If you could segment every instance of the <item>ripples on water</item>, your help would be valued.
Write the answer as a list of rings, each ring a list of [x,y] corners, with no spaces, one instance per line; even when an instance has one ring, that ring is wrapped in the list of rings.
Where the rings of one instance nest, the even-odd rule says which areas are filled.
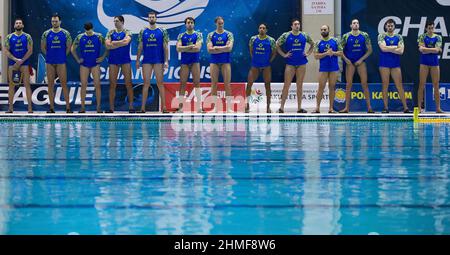
[[[229,123],[189,123],[175,125],[169,122],[93,123],[0,123],[0,234],[66,234],[72,232],[83,234],[366,234],[373,232],[384,234],[450,234],[449,169],[449,125],[419,125],[404,122],[350,123],[240,122]]]

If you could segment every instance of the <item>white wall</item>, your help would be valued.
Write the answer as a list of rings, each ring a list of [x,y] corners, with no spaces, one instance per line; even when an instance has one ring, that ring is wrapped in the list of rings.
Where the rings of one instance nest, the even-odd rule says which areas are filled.
[[[339,26],[340,28],[340,24],[336,24],[337,8],[340,8],[340,0],[330,0],[334,2],[334,14],[320,14],[322,15],[315,14],[313,15],[309,14],[305,14],[305,0],[301,0],[302,2],[302,15],[301,13],[302,21],[302,30],[309,33],[315,41],[321,40],[320,27],[323,25],[329,25],[331,29],[331,36],[338,35],[340,31],[336,31]],[[319,65],[318,61],[314,59],[313,54],[309,58],[309,63],[307,67],[307,73],[305,78],[305,82],[317,82],[318,77]]]

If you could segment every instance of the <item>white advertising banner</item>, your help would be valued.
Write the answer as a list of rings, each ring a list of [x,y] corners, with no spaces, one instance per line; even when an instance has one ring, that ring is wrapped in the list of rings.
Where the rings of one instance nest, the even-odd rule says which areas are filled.
[[[248,100],[249,100],[251,113],[266,113],[267,99],[265,87],[263,83],[255,83],[252,88],[252,93]],[[307,110],[310,112],[316,108],[318,85],[317,83],[305,83],[303,86],[303,95],[302,108]],[[280,108],[281,102],[281,97],[284,84],[282,83],[272,83],[271,86],[272,95],[271,98],[271,109],[274,114]],[[287,101],[286,100],[285,111],[287,113],[296,113],[298,109],[297,96],[297,90],[296,85],[297,84],[293,83],[290,88]],[[328,88],[326,88],[324,94],[321,104],[321,111],[325,111],[328,112],[329,106],[329,93]]]
[[[330,15],[334,14],[334,0],[304,0],[303,3],[304,14],[307,15]]]

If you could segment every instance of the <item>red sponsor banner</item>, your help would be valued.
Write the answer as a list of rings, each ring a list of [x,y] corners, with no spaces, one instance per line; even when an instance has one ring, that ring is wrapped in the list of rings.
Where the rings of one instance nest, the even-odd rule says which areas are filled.
[[[238,112],[245,112],[246,84],[244,83],[232,83],[231,86],[233,101],[232,100],[233,107],[233,111]],[[165,91],[166,107],[168,111],[176,111],[179,106],[179,97],[180,83],[165,83]],[[213,110],[214,106],[214,100],[211,96],[211,83],[201,83],[200,85],[202,93],[202,104],[203,110],[208,111]],[[186,88],[186,92],[184,108],[184,112],[196,112],[195,103],[197,99],[195,95],[194,87],[192,83],[188,83]],[[218,86],[219,108],[218,106],[219,112],[226,111],[227,107],[226,102],[226,95],[223,83],[219,83]]]

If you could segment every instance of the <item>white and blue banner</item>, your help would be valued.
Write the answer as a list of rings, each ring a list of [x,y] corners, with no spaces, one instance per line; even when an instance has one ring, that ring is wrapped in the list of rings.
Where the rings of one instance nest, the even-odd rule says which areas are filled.
[[[439,89],[440,94],[441,108],[443,111],[450,112],[450,84],[448,83],[441,83]],[[431,112],[435,112],[436,110],[436,102],[434,96],[434,89],[432,84],[426,84],[425,91],[425,110]]]
[[[34,111],[40,112],[49,110],[48,86],[44,84],[31,84],[32,94],[32,102]],[[68,82],[69,94],[69,99],[72,110],[79,111],[81,107],[81,89],[78,82]],[[124,84],[118,84],[116,91],[115,108],[116,111],[128,111],[129,101],[126,88]],[[22,86],[16,86],[14,96],[14,111],[27,111],[28,105],[25,86],[21,85]],[[155,112],[159,111],[159,93],[156,85],[152,85],[152,88],[150,89],[146,107],[146,110],[150,112]],[[94,85],[89,85],[87,89],[86,102],[86,111],[96,111],[96,103],[99,99],[96,96]],[[60,85],[56,83],[55,88],[55,111],[66,111],[65,102],[62,89]],[[8,92],[9,88],[8,84],[0,84],[0,111],[8,111]],[[102,95],[101,99],[101,107],[103,111],[109,110],[109,82],[103,82],[101,86]],[[134,85],[134,105],[135,109],[140,109],[142,102],[142,84]]]
[[[350,108],[351,112],[366,112],[367,110],[366,99],[364,95],[363,89],[361,84],[353,84],[351,95],[351,101]],[[380,112],[384,109],[382,89],[382,84],[369,84],[369,88],[370,94],[371,105],[374,111]],[[389,110],[393,112],[403,112],[403,106],[400,100],[400,96],[394,84],[390,84],[388,92],[389,106]],[[334,109],[337,111],[343,110],[345,108],[346,98],[345,99],[346,91],[346,84],[342,83],[336,84],[336,95],[334,105]],[[414,94],[413,92],[414,84],[403,84],[407,104],[410,110],[414,109],[413,108],[413,102]]]

